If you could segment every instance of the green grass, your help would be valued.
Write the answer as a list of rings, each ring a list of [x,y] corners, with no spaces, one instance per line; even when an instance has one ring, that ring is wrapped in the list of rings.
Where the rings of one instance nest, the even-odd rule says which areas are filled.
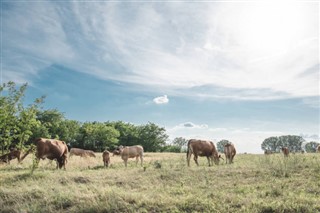
[[[285,158],[279,154],[269,156],[245,154],[236,155],[234,164],[228,165],[222,163],[218,166],[208,167],[206,158],[199,158],[200,167],[197,167],[193,160],[190,167],[186,166],[185,154],[159,153],[146,153],[144,167],[136,166],[134,160],[130,161],[126,169],[120,157],[111,157],[111,167],[104,169],[101,154],[96,158],[83,159],[76,157],[69,159],[66,170],[55,170],[55,161],[51,165],[48,160],[41,161],[38,168],[31,174],[32,157],[30,156],[20,165],[13,161],[10,165],[0,165],[0,212],[7,212],[261,212],[265,213],[274,212],[320,212],[320,154],[298,154]]]

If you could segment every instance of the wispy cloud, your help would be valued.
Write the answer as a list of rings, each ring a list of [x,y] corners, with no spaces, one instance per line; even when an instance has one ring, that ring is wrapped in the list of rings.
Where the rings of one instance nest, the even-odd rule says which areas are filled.
[[[310,72],[310,67],[314,67],[318,64],[319,44],[319,24],[317,7],[312,3],[296,3],[287,5],[246,3],[237,4],[212,2],[208,3],[186,3],[180,2],[158,3],[82,2],[16,2],[3,5],[3,80],[13,80],[18,76],[21,82],[25,80],[31,83],[38,73],[53,64],[59,64],[77,71],[88,73],[104,80],[114,80],[141,85],[147,90],[151,88],[155,90],[159,89],[169,95],[173,94],[183,96],[187,95],[195,97],[258,100],[259,99],[277,99],[297,97],[319,96],[319,77],[317,72]],[[268,18],[273,22],[267,24]],[[292,34],[287,39],[288,32]]]

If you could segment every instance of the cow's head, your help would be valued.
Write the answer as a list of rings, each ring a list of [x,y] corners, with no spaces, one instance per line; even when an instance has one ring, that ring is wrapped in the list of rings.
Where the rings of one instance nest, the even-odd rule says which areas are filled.
[[[220,157],[223,161],[224,160],[221,156],[220,154],[214,154],[213,156],[213,160],[216,165],[219,165]]]

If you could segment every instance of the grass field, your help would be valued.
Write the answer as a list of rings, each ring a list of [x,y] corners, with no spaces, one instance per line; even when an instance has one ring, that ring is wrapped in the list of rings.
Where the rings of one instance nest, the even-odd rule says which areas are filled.
[[[208,167],[206,158],[199,158],[200,166],[196,166],[193,160],[190,167],[186,167],[186,154],[164,153],[145,153],[144,168],[136,165],[132,159],[126,169],[119,156],[111,157],[112,166],[106,169],[103,166],[101,153],[98,153],[96,158],[89,158],[85,159],[74,156],[69,160],[66,171],[55,169],[55,162],[51,163],[47,160],[41,160],[39,167],[31,175],[32,155],[28,156],[19,166],[15,160],[9,165],[0,165],[0,212],[7,212],[265,212],[320,212],[320,154],[300,154],[292,155],[286,159],[282,155],[278,154],[267,156],[262,155],[242,154],[236,155],[234,164],[228,165],[221,163],[217,166]]]

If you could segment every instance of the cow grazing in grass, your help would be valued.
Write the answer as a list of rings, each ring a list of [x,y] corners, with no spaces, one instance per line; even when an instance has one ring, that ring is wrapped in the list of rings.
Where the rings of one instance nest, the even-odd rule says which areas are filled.
[[[187,154],[187,163],[189,167],[190,165],[190,161],[192,153],[194,156],[194,160],[197,165],[199,165],[198,162],[198,156],[203,156],[207,157],[208,163],[210,167],[214,161],[215,164],[219,164],[219,158],[221,158],[221,157],[218,153],[214,144],[210,141],[204,140],[191,139],[188,141]]]
[[[233,159],[236,154],[236,150],[233,144],[229,143],[228,143],[224,145],[224,152],[226,159],[226,164],[229,163],[229,164],[233,163]]]
[[[288,157],[289,155],[289,149],[286,147],[282,147],[282,149],[281,149],[285,157]]]
[[[319,144],[316,149],[316,152],[320,153],[320,144]]]
[[[69,157],[72,157],[70,156],[74,155],[82,157],[88,157],[86,156],[92,157],[96,157],[96,156],[92,150],[86,150],[78,148],[72,148],[70,149],[70,153]]]
[[[103,162],[105,167],[108,167],[110,164],[110,152],[106,150],[102,153]]]
[[[127,166],[127,162],[129,158],[136,158],[136,165],[138,162],[140,157],[141,165],[142,167],[143,163],[143,155],[144,151],[143,147],[139,145],[135,145],[136,146],[120,146],[112,153],[116,154],[120,153],[119,154],[124,161],[126,168]]]
[[[68,150],[68,148],[65,142],[59,140],[53,139],[39,138],[38,140],[37,138],[35,142],[36,146],[36,153],[37,163],[39,163],[40,158],[43,159],[47,158],[51,160],[56,160],[57,162],[57,168],[61,169],[63,166],[64,170],[67,162]]]

